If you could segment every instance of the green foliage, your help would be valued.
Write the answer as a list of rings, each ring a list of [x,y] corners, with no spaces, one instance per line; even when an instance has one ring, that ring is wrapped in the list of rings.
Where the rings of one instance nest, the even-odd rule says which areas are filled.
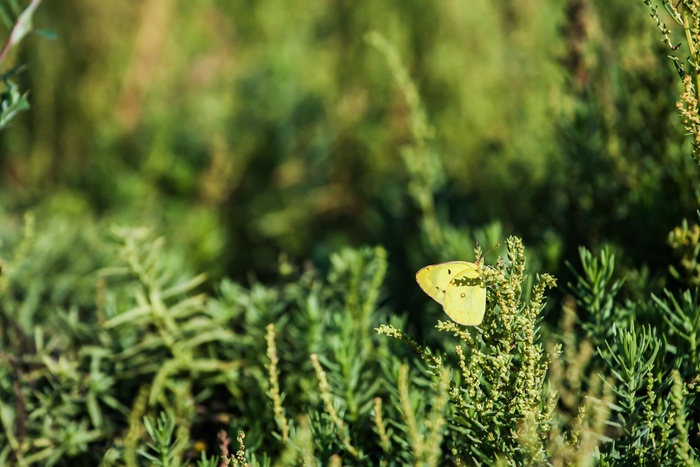
[[[461,463],[487,462],[499,457],[507,462],[523,463],[543,461],[547,458],[545,440],[548,417],[548,408],[543,402],[545,378],[547,367],[537,325],[537,318],[544,305],[544,290],[555,285],[553,277],[542,275],[535,286],[529,303],[522,300],[525,263],[523,247],[519,239],[509,238],[508,243],[508,262],[500,260],[497,265],[484,271],[485,283],[494,294],[484,324],[474,334],[453,323],[440,322],[437,329],[455,335],[461,342],[455,349],[458,367],[443,366],[444,358],[414,345],[435,374],[451,374],[450,397],[452,412],[447,418],[449,424],[447,442],[454,462]],[[407,340],[406,336],[393,327],[381,327],[378,332]]]
[[[166,412],[161,412],[159,417],[155,426],[147,416],[144,420],[144,425],[149,436],[154,440],[146,446],[154,453],[150,453],[144,450],[140,450],[139,454],[148,460],[150,464],[164,467],[181,465],[178,460],[188,441],[187,437],[174,442],[175,423],[174,418]]]
[[[50,15],[66,45],[28,44],[29,73],[4,72],[0,127],[28,105],[14,76],[31,79],[33,113],[15,118],[12,132],[3,132],[0,197],[0,464],[19,465],[511,465],[697,465],[700,461],[698,227],[681,220],[697,208],[699,174],[687,154],[673,105],[679,73],[685,86],[677,107],[686,130],[697,138],[697,8],[691,1],[663,5],[683,30],[681,49],[656,9],[646,0],[676,67],[669,67],[665,47],[654,47],[644,11],[613,0],[598,10],[586,1],[532,2],[413,3],[312,1],[306,9],[278,0],[241,4],[148,2],[117,9],[110,3],[53,2],[38,11],[36,0],[23,10],[15,0],[0,4],[9,39],[0,61],[30,30],[34,13]],[[444,315],[413,282],[414,271],[429,262],[470,258],[474,243],[488,297],[485,321],[475,328],[435,319]],[[662,245],[665,237],[680,261],[674,265]],[[555,291],[556,279],[545,271],[560,273],[567,289]]]
[[[26,35],[33,31],[32,18],[42,0],[33,0],[24,10],[20,12],[18,2],[10,0],[7,6],[0,2],[0,17],[5,25],[10,31],[4,45],[0,51],[0,65],[3,65],[11,50],[16,48]],[[1,75],[5,91],[0,94],[0,130],[4,129],[18,113],[29,109],[29,104],[27,98],[28,93],[21,94],[17,85],[9,79],[17,72],[21,66],[16,66]]]
[[[688,356],[683,359],[683,364],[688,366],[683,373],[689,375],[700,374],[700,363],[698,353],[698,345],[700,345],[700,304],[697,289],[695,291],[685,290],[678,301],[668,289],[664,291],[666,301],[652,295],[652,297],[662,315],[670,336],[673,340],[676,353]]]
[[[123,437],[106,453],[105,462],[121,459],[129,465],[137,465],[137,455],[169,465],[177,464],[196,438],[210,444],[214,439],[204,428],[234,418],[246,429],[251,460],[263,446],[274,452],[314,453],[327,461],[339,446],[351,446],[363,437],[358,433],[338,436],[331,423],[341,420],[337,414],[369,430],[374,399],[387,380],[381,376],[390,353],[386,345],[372,338],[371,330],[377,323],[376,304],[387,261],[383,249],[346,250],[332,257],[333,267],[324,286],[311,270],[296,281],[273,289],[257,285],[248,290],[227,280],[220,285],[220,296],[208,300],[193,291],[204,278],[172,273],[177,265],[163,249],[163,239],[155,238],[145,229],[113,229],[115,260],[99,269],[93,320],[79,322],[77,313],[68,313],[58,327],[42,328],[38,314],[31,315],[28,325],[34,330],[34,349],[5,330],[3,346],[11,351],[2,362],[6,380],[3,392],[4,457],[27,465],[40,460],[51,465],[68,458],[86,463],[100,452],[93,444],[100,439],[106,441],[121,432]],[[322,403],[329,407],[339,404],[335,417],[300,411]],[[285,339],[274,346],[283,351],[284,359],[264,371],[278,350],[272,350],[277,328]],[[322,372],[321,364],[333,370],[319,389],[312,366]],[[36,251],[32,229],[18,245],[19,250]],[[278,400],[276,416],[268,410],[271,399],[251,398],[249,394],[267,394]],[[280,422],[281,438],[270,437],[270,429],[286,417],[286,429]],[[315,433],[309,452],[296,445],[310,438],[308,433]],[[147,415],[159,407],[165,410],[155,423]],[[364,450],[348,450],[357,459],[371,458]],[[278,369],[282,374],[275,389],[269,382]],[[13,269],[8,262],[3,276],[9,283]],[[27,347],[20,362],[13,357],[22,346]],[[142,448],[144,435],[152,438],[152,445]],[[264,336],[264,323],[277,322]],[[38,441],[24,442],[52,429]],[[6,316],[7,327],[13,325],[12,316]],[[50,412],[53,425],[43,420]],[[26,365],[37,366],[30,372],[24,369]],[[314,352],[323,356],[311,362]]]
[[[577,304],[583,309],[581,326],[593,342],[600,343],[592,365],[600,370],[615,397],[614,402],[608,402],[610,413],[611,441],[601,448],[600,461],[606,464],[665,465],[694,465],[700,458],[697,434],[688,436],[693,427],[698,426],[699,414],[686,408],[694,405],[697,395],[693,392],[699,375],[694,347],[697,331],[697,305],[694,293],[689,290],[684,291],[678,300],[670,290],[664,290],[665,300],[652,294],[653,307],[647,307],[648,298],[644,297],[638,302],[621,303],[614,299],[622,285],[622,280],[611,281],[615,274],[615,256],[605,249],[597,259],[588,251],[581,249],[581,256],[584,272],[572,288],[577,295]],[[604,318],[600,323],[596,316]]]
[[[82,215],[105,217],[118,224],[154,226],[186,251],[193,269],[244,283],[251,269],[261,281],[273,280],[280,250],[294,258],[309,258],[324,268],[330,253],[348,244],[381,244],[394,259],[387,268],[390,290],[407,290],[412,269],[471,247],[477,233],[499,224],[504,234],[480,243],[487,249],[512,232],[528,242],[532,266],[540,264],[568,282],[563,260],[575,257],[579,244],[595,248],[608,241],[634,266],[667,267],[657,240],[696,208],[697,175],[683,145],[675,107],[677,74],[668,61],[644,8],[616,1],[596,9],[588,2],[485,2],[396,5],[390,2],[336,4],[319,0],[302,13],[281,0],[258,1],[254,8],[206,0],[189,5],[115,6],[48,2],[36,11],[35,23],[49,22],[62,42],[26,41],[27,68],[21,77],[31,83],[33,112],[15,120],[14,131],[1,134],[0,195],[9,214],[21,215],[26,208],[52,210],[73,203]],[[411,310],[417,294],[389,293],[393,308]],[[450,228],[460,233],[461,244],[447,240]],[[420,314],[412,312],[411,321],[424,328]]]
[[[625,320],[624,310],[615,309],[615,299],[624,282],[623,280],[614,279],[615,257],[607,248],[602,250],[599,258],[593,256],[590,251],[581,246],[579,252],[583,273],[580,275],[573,271],[577,280],[575,284],[569,286],[583,309],[589,314],[582,319],[581,326],[587,336],[597,345],[601,345],[603,341],[615,332],[615,324]],[[574,266],[568,265],[573,270]]]
[[[21,94],[17,86],[6,77],[2,81],[6,89],[0,96],[0,129],[2,129],[9,125],[10,121],[15,117],[18,112],[29,110],[29,104],[27,100],[27,94]]]
[[[83,322],[68,312],[55,328],[34,324],[34,346],[6,338],[2,390],[3,459],[24,465],[103,461],[106,465],[179,464],[199,458],[200,465],[214,465],[214,445],[235,465],[309,462],[372,465],[382,463],[438,465],[445,461],[490,463],[494,459],[519,463],[600,458],[601,462],[638,462],[642,459],[697,459],[693,430],[697,417],[690,379],[698,374],[692,351],[695,302],[689,294],[680,301],[655,299],[668,327],[662,330],[615,324],[609,332],[595,336],[596,326],[587,331],[591,339],[602,338],[605,346],[591,361],[571,336],[549,352],[539,324],[546,289],[555,283],[546,273],[525,290],[525,254],[520,239],[507,240],[507,257],[482,269],[489,296],[485,323],[469,330],[449,322],[437,323],[449,350],[420,345],[400,330],[406,323],[381,324],[387,317],[377,303],[387,261],[384,249],[344,250],[331,258],[332,268],[324,280],[313,270],[281,277],[279,286],[246,288],[225,280],[215,295],[207,299],[194,291],[203,278],[173,273],[162,240],[141,229],[113,229],[114,259],[98,271],[96,320]],[[616,258],[607,251],[600,258],[581,252],[586,265],[575,288],[603,295],[608,292]],[[371,332],[372,328],[403,341],[424,363],[413,360],[386,339]],[[226,435],[215,436],[221,430],[243,430],[236,455],[229,455]],[[619,307],[614,301],[605,306],[583,294],[578,305],[590,312]],[[34,233],[17,242],[18,251],[33,252]],[[657,337],[658,332],[683,338],[670,347]],[[597,373],[610,375],[604,387],[596,386]],[[19,361],[11,348],[26,347]],[[196,454],[201,444],[209,454]]]
[[[552,171],[552,180],[544,191],[541,206],[553,212],[532,216],[531,222],[543,221],[540,229],[554,228],[564,239],[563,257],[570,259],[576,256],[581,245],[597,250],[608,244],[629,264],[657,271],[667,268],[668,251],[659,247],[660,242],[680,219],[697,208],[698,172],[684,144],[676,110],[671,103],[677,99],[678,75],[668,59],[668,49],[659,43],[644,8],[633,8],[628,4],[606,4],[604,8],[595,8],[592,2],[573,0],[567,2],[562,59],[565,82],[557,125],[561,151],[562,172]]]
[[[679,97],[677,105],[684,126],[688,133],[693,136],[693,156],[697,163],[700,164],[700,121],[697,114],[698,108],[698,98],[697,93],[700,88],[700,67],[698,63],[700,56],[697,46],[700,39],[700,31],[698,27],[698,3],[693,0],[686,0],[676,3],[665,0],[661,2],[665,10],[681,31],[671,30],[659,17],[657,7],[652,4],[650,0],[643,1],[651,9],[651,15],[654,20],[666,46],[670,49],[672,55],[669,56],[672,60],[684,86],[684,91]],[[686,44],[673,42],[682,36]],[[683,53],[687,47],[687,55],[682,58],[678,56]]]
[[[671,247],[679,258],[680,271],[673,264],[670,268],[670,272],[673,277],[689,286],[697,287],[700,283],[700,226],[697,224],[689,225],[685,218],[681,225],[674,228],[668,235],[668,242]]]

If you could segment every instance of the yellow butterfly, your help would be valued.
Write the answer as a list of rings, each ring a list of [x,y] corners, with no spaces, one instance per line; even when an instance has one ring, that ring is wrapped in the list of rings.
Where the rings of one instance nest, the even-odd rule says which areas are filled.
[[[445,312],[451,319],[460,324],[474,326],[482,323],[486,306],[486,290],[479,275],[479,269],[481,258],[475,263],[460,261],[453,261],[432,265],[425,266],[416,273],[416,280],[425,293],[442,305]]]

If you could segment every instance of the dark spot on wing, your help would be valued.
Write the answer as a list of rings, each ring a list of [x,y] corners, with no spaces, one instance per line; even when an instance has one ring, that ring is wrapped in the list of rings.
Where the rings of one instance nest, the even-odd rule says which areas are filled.
[[[482,286],[480,277],[474,278],[470,278],[466,276],[461,276],[463,277],[454,278],[451,283],[458,286]]]

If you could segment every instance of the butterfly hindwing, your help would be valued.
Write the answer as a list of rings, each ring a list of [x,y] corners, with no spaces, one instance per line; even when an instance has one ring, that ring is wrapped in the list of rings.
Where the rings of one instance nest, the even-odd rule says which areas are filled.
[[[450,318],[456,322],[465,325],[479,325],[483,321],[486,305],[486,291],[479,275],[479,267],[473,263],[468,263],[467,267],[454,276],[446,288],[443,305],[443,309]]]

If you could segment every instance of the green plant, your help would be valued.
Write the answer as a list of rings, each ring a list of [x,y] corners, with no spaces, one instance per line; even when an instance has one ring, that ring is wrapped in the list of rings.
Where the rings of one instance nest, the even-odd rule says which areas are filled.
[[[642,0],[650,9],[651,15],[662,37],[662,41],[670,50],[669,57],[672,61],[683,83],[684,89],[676,105],[681,116],[682,123],[686,130],[693,138],[693,156],[697,163],[700,164],[700,119],[698,119],[698,89],[700,89],[700,51],[697,46],[700,41],[700,31],[698,27],[700,15],[697,0],[684,0],[677,2],[661,1],[662,5],[672,20],[681,28],[680,32],[670,29],[658,14],[658,8],[652,4],[651,0]],[[687,54],[683,59],[679,56],[684,49],[684,44],[687,49]],[[678,36],[682,37],[681,42],[677,43]]]
[[[435,149],[429,146],[430,141],[434,136],[434,130],[429,123],[416,86],[402,63],[397,50],[385,37],[375,31],[366,35],[366,41],[383,54],[394,80],[403,94],[409,109],[410,130],[412,138],[411,144],[404,146],[401,151],[402,158],[409,177],[408,193],[421,212],[422,226],[422,231],[431,245],[438,246],[443,245],[443,234],[437,216],[433,194],[445,184],[445,176],[441,162],[435,153]]]
[[[573,266],[569,263],[569,268],[573,271],[576,278],[575,284],[569,284],[572,293],[586,314],[580,317],[581,327],[595,345],[600,346],[614,331],[614,323],[624,322],[626,318],[623,308],[616,306],[616,298],[624,283],[624,279],[615,278],[615,256],[608,248],[604,248],[598,257],[594,257],[592,253],[584,247],[579,247],[579,253],[581,262],[582,274],[576,273]]]
[[[674,266],[670,266],[670,272],[673,277],[689,286],[695,286],[700,285],[700,263],[698,259],[700,256],[700,226],[696,224],[689,225],[685,218],[681,225],[674,228],[668,235],[668,242],[671,247],[679,258],[679,262],[680,270]]]
[[[651,293],[651,301],[642,295],[637,301],[621,302],[615,299],[624,279],[613,280],[615,259],[609,251],[603,250],[597,258],[582,248],[581,253],[583,268],[575,286],[571,286],[581,310],[581,327],[592,341],[597,343],[597,349],[588,364],[614,395],[614,400],[605,401],[610,413],[605,443],[600,446],[599,461],[606,464],[667,465],[692,465],[700,459],[697,434],[692,434],[692,427],[697,426],[700,414],[687,408],[694,406],[697,397],[693,390],[698,373],[695,345],[697,330],[697,307],[695,294],[686,289],[678,299],[669,290],[664,290],[665,299]],[[585,384],[594,385],[590,380]]]
[[[33,31],[32,20],[34,14],[42,0],[34,0],[22,11],[17,0],[9,0],[7,6],[0,2],[0,18],[10,32],[6,41],[0,52],[0,67],[2,67],[11,50],[16,48],[25,37]],[[22,66],[16,66],[5,72],[0,77],[4,85],[5,90],[0,96],[0,130],[8,126],[10,122],[18,113],[29,109],[29,104],[27,99],[28,93],[21,93],[18,86],[10,79],[21,70]]]
[[[488,287],[490,300],[484,324],[472,332],[450,322],[439,322],[437,328],[458,338],[461,342],[455,348],[458,367],[449,366],[446,358],[418,345],[393,326],[381,326],[378,332],[399,338],[418,352],[435,375],[445,371],[451,376],[450,392],[451,412],[447,417],[448,429],[445,435],[449,458],[456,462],[487,462],[500,457],[506,462],[524,463],[545,461],[547,457],[546,439],[551,415],[546,399],[545,380],[547,366],[537,324],[538,316],[544,305],[544,291],[557,283],[547,274],[539,277],[528,303],[522,300],[525,260],[522,242],[512,237],[507,240],[508,261],[501,260],[492,268],[483,267],[484,280]]]
[[[175,420],[173,416],[167,412],[161,412],[155,424],[146,416],[143,422],[147,432],[153,441],[147,444],[148,450],[139,450],[138,453],[153,465],[164,467],[175,467],[181,464],[179,460],[189,440],[188,437],[175,439]]]
[[[700,357],[698,353],[700,342],[700,300],[697,289],[693,290],[685,290],[677,299],[669,290],[664,290],[665,299],[652,295],[654,302],[658,309],[658,313],[662,315],[668,331],[668,339],[672,346],[674,351],[683,356],[680,363],[682,374],[687,376],[700,375]]]
[[[695,208],[696,173],[689,170],[669,102],[675,72],[637,26],[645,19],[621,3],[607,3],[603,15],[580,0],[566,1],[564,35],[540,28],[559,8],[532,8],[532,1],[416,4],[316,3],[304,11],[277,0],[245,6],[206,1],[174,7],[162,2],[117,12],[105,4],[53,3],[48,11],[75,18],[65,36],[82,53],[65,56],[30,50],[30,76],[66,76],[33,95],[33,127],[4,135],[0,241],[0,464],[33,465],[441,465],[445,463],[512,465],[694,465],[699,461],[698,360],[698,229],[685,222],[668,236],[682,263],[665,283],[669,255],[657,246],[682,212]],[[432,261],[471,258],[470,245],[495,246],[508,232],[520,232],[533,246],[526,257],[522,239],[512,236],[480,266],[489,303],[483,325],[467,328],[435,318],[443,314],[412,281],[415,269]],[[559,321],[554,277],[539,271],[557,267],[561,255],[575,259],[577,247],[581,264],[572,267]],[[563,84],[546,81],[550,74],[529,51],[565,50]],[[693,51],[697,41],[694,3],[673,4]],[[679,107],[689,131],[697,136],[693,79]],[[158,36],[126,41],[119,24],[132,19]],[[15,1],[0,6],[24,32],[34,10],[22,12]],[[697,73],[694,51],[689,62],[676,61],[685,83]],[[550,114],[555,105],[558,134],[523,130],[554,127],[536,115]],[[167,76],[139,72],[153,56]],[[22,93],[14,87],[5,110],[22,108]],[[371,239],[389,247],[348,248],[346,243]],[[528,91],[534,68],[546,94]],[[37,203],[36,221],[13,214]],[[169,27],[187,32],[170,44]],[[102,228],[114,222],[151,228]],[[424,25],[441,24],[437,35]],[[218,278],[226,270],[237,278]]]

